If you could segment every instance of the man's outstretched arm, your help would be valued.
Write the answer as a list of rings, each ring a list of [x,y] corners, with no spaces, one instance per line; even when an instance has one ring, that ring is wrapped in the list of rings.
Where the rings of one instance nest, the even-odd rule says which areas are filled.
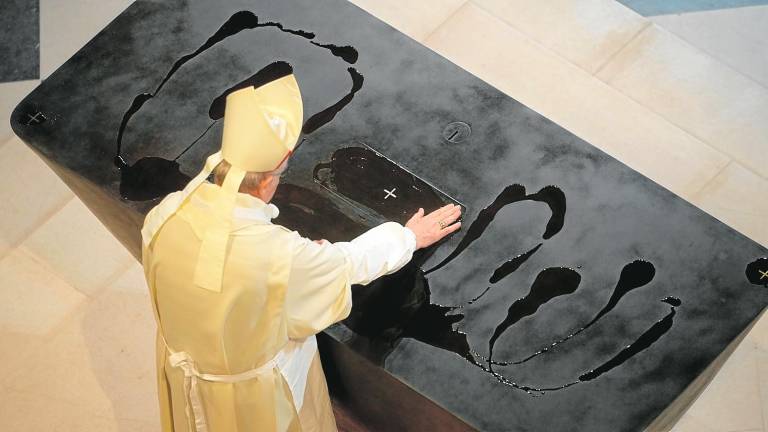
[[[433,244],[459,228],[460,206],[448,205],[427,215],[421,209],[403,226],[394,222],[387,222],[372,229],[349,242],[315,242],[297,235],[294,257],[286,296],[286,308],[288,316],[290,338],[300,338],[315,334],[334,323],[347,317],[351,309],[351,284],[366,284],[379,277],[397,271],[410,260],[414,251]]]

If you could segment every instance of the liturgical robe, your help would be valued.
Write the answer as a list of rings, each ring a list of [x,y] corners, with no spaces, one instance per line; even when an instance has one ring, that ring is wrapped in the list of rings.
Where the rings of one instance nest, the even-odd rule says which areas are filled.
[[[144,239],[143,263],[158,326],[156,362],[162,430],[180,432],[335,431],[336,427],[314,335],[348,315],[351,308],[351,284],[366,284],[376,278],[399,269],[410,260],[416,246],[414,232],[394,222],[385,223],[348,242],[318,244],[270,221],[278,212],[276,207],[250,195],[239,193],[230,225],[221,291],[217,292],[200,288],[193,283],[193,276],[204,233],[217,221],[213,210],[222,188],[209,183],[204,183],[187,197],[180,192],[169,195],[146,216],[145,227],[166,220],[153,239]]]

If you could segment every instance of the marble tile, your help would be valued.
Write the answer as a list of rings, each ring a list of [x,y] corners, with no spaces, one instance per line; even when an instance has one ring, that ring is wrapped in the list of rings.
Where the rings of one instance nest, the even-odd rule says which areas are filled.
[[[720,432],[709,427],[696,417],[689,413],[685,413],[682,417],[675,425],[671,430],[671,432]]]
[[[24,369],[11,374],[5,384],[11,390],[49,397],[76,404],[91,415],[112,419],[153,420],[158,418],[154,360],[154,347],[155,325],[147,290],[142,288],[143,276],[139,268],[133,267],[114,283],[64,324],[60,332],[28,360]]]
[[[677,194],[687,199],[728,163],[728,158],[630,99],[578,67],[542,48],[532,40],[476,6],[467,4],[425,41],[427,46],[577,135]]]
[[[768,432],[768,352],[764,351],[758,351],[757,355],[758,359],[758,369],[760,388],[761,403],[763,419],[763,430]]]
[[[768,225],[765,218],[768,213],[768,202],[765,198],[768,194],[768,180],[757,175],[737,163],[731,163],[715,178],[693,197],[693,203],[710,214],[764,246],[768,247]]]
[[[0,363],[5,375],[22,370],[31,356],[54,334],[58,326],[74,313],[86,301],[85,297],[24,253],[14,250],[0,261],[0,283],[4,287],[0,296],[0,338],[3,342],[0,348]]]
[[[2,346],[0,346],[0,366],[5,373],[15,373],[25,367],[27,360],[44,344],[47,339],[45,336],[26,333],[18,331],[0,330],[0,340],[2,340]],[[0,405],[3,401],[3,389],[0,385]],[[4,381],[0,377],[0,382]],[[4,430],[1,426],[0,430]]]
[[[0,147],[0,184],[0,202],[4,203],[0,216],[0,255],[19,243],[41,223],[73,197],[72,193],[64,184],[45,164],[42,160],[16,137]]]
[[[747,7],[681,14],[675,14],[650,17],[651,20],[694,46],[756,81],[768,88],[768,56],[765,52],[765,41],[768,37],[768,6]]]
[[[0,292],[0,331],[24,335],[45,336],[56,327],[81,304],[86,300],[85,296],[73,288],[23,251],[13,250],[0,260],[0,284],[3,288]],[[23,343],[23,337],[17,341]],[[6,346],[2,349],[15,348]]]
[[[739,431],[762,430],[764,424],[763,420],[758,372],[759,356],[754,343],[749,338],[745,338],[726,362],[718,373],[694,403],[686,414],[715,431]]]
[[[29,80],[27,81],[20,81],[5,83],[0,83],[0,120],[0,143],[6,142],[15,136],[11,128],[9,120],[13,111],[20,101],[30,93],[41,82],[38,80]]]
[[[545,2],[532,2],[528,0],[471,0],[476,4],[504,21],[549,49],[591,73],[596,71],[649,23],[646,19],[613,0],[585,0],[581,1],[563,0],[552,0]]]
[[[768,89],[698,50],[682,40],[653,24],[648,27],[608,63],[597,76],[648,108],[653,110],[698,138],[728,154],[755,172],[764,173],[768,162],[768,121]]]
[[[349,0],[354,4],[359,7],[414,39],[421,42],[468,0],[427,0],[413,1],[363,0]]]
[[[110,285],[110,289],[128,294],[133,294],[143,296],[148,294],[148,288],[145,280],[143,267],[140,263],[134,260],[122,274]],[[149,301],[148,296],[146,301]]]
[[[40,0],[40,75],[42,79],[46,78],[90,40],[111,21],[133,2],[133,0],[79,0],[75,7],[71,2],[59,0]]]
[[[133,257],[126,250],[79,199],[75,198],[30,235],[20,246],[48,265],[61,277],[86,295],[92,296],[105,286],[114,276],[123,271],[129,263],[134,262]]]
[[[749,333],[747,337],[751,338],[755,343],[758,349],[762,350],[764,353],[768,353],[768,309],[763,311],[762,316],[758,320],[752,329]]]
[[[0,399],[0,429],[7,431],[46,432],[57,431],[66,432],[70,431],[85,432],[135,432],[155,432],[160,430],[159,421],[128,419],[118,419],[112,416],[95,415],[88,407],[78,403],[64,401],[49,396],[27,392],[10,391],[3,393]]]

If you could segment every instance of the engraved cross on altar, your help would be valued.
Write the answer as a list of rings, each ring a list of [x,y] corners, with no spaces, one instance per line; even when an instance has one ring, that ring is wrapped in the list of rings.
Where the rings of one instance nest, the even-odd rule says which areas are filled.
[[[43,122],[46,119],[42,112],[36,112],[33,117],[31,114],[26,114],[29,119],[26,124],[27,125],[35,124],[39,124]]]
[[[394,188],[390,191],[384,188],[384,190],[386,193],[385,200],[390,197],[397,198],[397,197],[394,193],[396,189],[397,188]]]

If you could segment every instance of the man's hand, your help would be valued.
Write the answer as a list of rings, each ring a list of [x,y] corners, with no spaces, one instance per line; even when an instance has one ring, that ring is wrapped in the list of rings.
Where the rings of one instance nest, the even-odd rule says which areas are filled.
[[[409,219],[405,226],[413,231],[416,237],[416,249],[427,247],[437,242],[446,236],[458,230],[461,226],[461,222],[456,222],[461,214],[461,207],[453,204],[449,204],[425,216],[422,207]]]

